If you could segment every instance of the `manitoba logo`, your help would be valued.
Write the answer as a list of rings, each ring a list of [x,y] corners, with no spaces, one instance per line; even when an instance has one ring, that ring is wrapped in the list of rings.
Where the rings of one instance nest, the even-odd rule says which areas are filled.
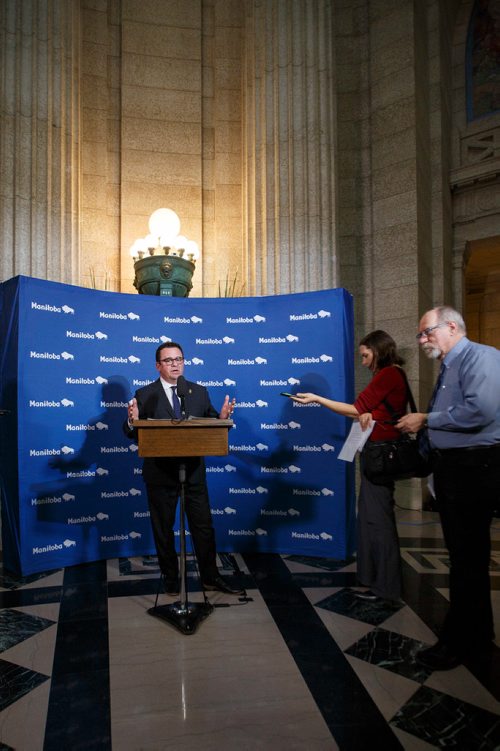
[[[135,343],[139,343],[158,344],[160,343],[160,339],[158,338],[147,336],[142,337],[138,336],[133,336],[132,338],[132,342]],[[169,339],[165,339],[166,342]],[[163,341],[163,336],[162,339]]]
[[[261,337],[259,337],[259,344],[278,344],[295,342],[299,342],[299,337],[295,335],[289,334],[285,336]]]
[[[328,533],[324,531],[320,533],[308,532],[298,533],[300,532],[291,532],[291,538],[312,540],[318,541],[322,540],[325,541],[329,541],[333,540],[333,536]]]
[[[227,323],[236,324],[243,324],[262,323],[266,323],[266,317],[257,314],[252,317],[248,316],[244,316],[236,318],[232,317],[227,317],[226,320]]]
[[[223,467],[211,467],[207,468],[207,471],[217,472],[221,472],[225,471],[230,473],[231,472],[236,472],[236,467],[231,464],[227,464]]]
[[[103,339],[108,339],[107,335],[102,332],[98,331],[94,333],[90,332],[66,330],[66,337],[69,338],[86,340]]]
[[[41,401],[31,400],[29,402],[29,408],[51,408],[70,407],[75,407],[74,402],[65,398],[59,401],[53,400],[45,400]]]
[[[75,314],[75,310],[71,307],[67,305],[58,306],[51,304],[43,303],[39,303],[35,301],[31,301],[31,310],[43,311],[47,312],[54,313]]]
[[[95,424],[66,424],[65,429],[68,431],[93,431],[96,429],[100,431],[104,430],[108,430],[108,425],[100,421]]]
[[[262,443],[259,443],[254,446],[250,444],[230,445],[230,452],[248,452],[263,451],[268,450],[268,446]]]
[[[36,457],[57,456],[62,453],[66,455],[74,453],[74,449],[68,446],[64,446],[60,449],[53,448],[35,449],[30,449],[29,456],[32,457]]]
[[[312,313],[292,314],[288,317],[290,321],[304,321],[315,320],[319,318],[321,319],[330,318],[332,314],[328,311],[324,310],[321,310],[316,313]]]
[[[230,358],[226,361],[228,365],[237,366],[262,365],[267,364],[267,359],[259,356],[253,358],[244,358],[236,359]]]
[[[51,543],[44,546],[37,546],[32,548],[33,555],[37,555],[56,552],[62,551],[64,547],[65,548],[76,547],[76,540],[66,539],[61,543]]]
[[[334,452],[334,447],[329,444],[324,443],[320,446],[314,445],[294,445],[292,450],[299,452],[319,452],[323,451],[328,452]]]
[[[263,535],[267,535],[267,531],[259,527],[253,530],[249,529],[242,529],[238,530],[234,529],[228,529],[228,536],[250,537],[254,537],[256,535],[262,536]]]
[[[133,531],[128,534],[118,534],[106,536],[107,535],[101,535],[100,539],[101,543],[120,542],[128,540],[130,538],[134,538],[141,537],[140,533],[139,533]]]
[[[67,522],[67,524],[78,524],[93,523],[96,521],[96,517],[91,515],[86,515],[88,516],[72,517],[68,517]]]
[[[311,364],[323,362],[323,363],[332,362],[334,358],[329,355],[322,354],[319,356],[308,356],[299,358],[295,357],[291,358],[291,364]]]
[[[31,505],[34,506],[57,504],[64,502],[75,501],[75,496],[69,493],[65,493],[61,496],[48,496],[33,498],[31,498]]]
[[[104,319],[124,321],[130,320],[131,321],[140,321],[140,316],[133,312],[123,313],[115,312],[99,311],[99,317]]]
[[[198,316],[194,315],[189,318],[185,317],[179,317],[181,316],[176,317],[164,316],[163,321],[164,323],[175,324],[198,324],[203,323],[203,319]]]
[[[62,359],[67,361],[70,360],[75,360],[74,355],[65,351],[61,353],[48,352],[44,352],[30,351],[30,358],[34,359],[53,360],[58,360]]]

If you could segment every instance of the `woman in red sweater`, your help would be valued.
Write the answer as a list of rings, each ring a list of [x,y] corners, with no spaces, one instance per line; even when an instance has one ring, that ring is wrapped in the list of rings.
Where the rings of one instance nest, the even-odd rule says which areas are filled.
[[[366,478],[363,472],[363,454],[361,454],[361,482],[358,500],[357,531],[357,574],[360,584],[369,589],[355,593],[360,599],[398,602],[401,597],[401,567],[399,542],[394,511],[394,481],[381,485],[375,485]],[[359,344],[359,351],[363,365],[372,371],[373,376],[369,384],[358,396],[353,405],[336,401],[310,393],[299,393],[293,397],[296,401],[304,404],[315,402],[341,415],[358,419],[364,429],[374,420],[376,424],[368,440],[376,441],[391,440],[401,436],[394,426],[397,417],[406,413],[408,394],[405,377],[401,367],[404,361],[397,352],[396,344],[390,335],[381,330],[376,330],[364,337]]]

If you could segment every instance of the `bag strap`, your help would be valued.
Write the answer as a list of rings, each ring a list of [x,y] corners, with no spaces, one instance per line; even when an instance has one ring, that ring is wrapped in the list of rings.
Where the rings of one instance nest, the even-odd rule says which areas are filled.
[[[411,411],[412,412],[417,412],[417,410],[413,395],[408,381],[406,373],[403,368],[399,368],[405,382],[407,390],[407,396]],[[384,398],[381,402],[384,404],[394,420],[399,420],[400,416]]]

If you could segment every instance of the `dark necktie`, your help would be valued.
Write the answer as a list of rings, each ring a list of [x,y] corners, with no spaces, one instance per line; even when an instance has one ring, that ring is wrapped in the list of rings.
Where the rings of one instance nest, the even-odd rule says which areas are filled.
[[[444,363],[442,363],[440,369],[427,409],[427,413],[432,412],[434,404],[442,385],[446,369]],[[425,458],[426,458],[430,455],[431,449],[428,432],[428,428],[427,428],[418,433],[418,446],[420,454]]]
[[[182,415],[181,412],[181,407],[179,399],[176,390],[177,386],[171,386],[172,394],[172,404],[175,418],[180,419]]]

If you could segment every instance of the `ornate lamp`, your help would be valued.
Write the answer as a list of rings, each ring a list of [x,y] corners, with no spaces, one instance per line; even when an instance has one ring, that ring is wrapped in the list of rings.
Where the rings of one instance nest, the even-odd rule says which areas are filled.
[[[180,221],[178,216],[172,209],[162,208],[154,211],[149,220],[150,233],[147,237],[136,240],[130,249],[130,253],[134,260],[135,279],[134,286],[140,294],[187,297],[192,287],[192,278],[195,268],[195,263],[200,253],[197,243],[180,234]]]

